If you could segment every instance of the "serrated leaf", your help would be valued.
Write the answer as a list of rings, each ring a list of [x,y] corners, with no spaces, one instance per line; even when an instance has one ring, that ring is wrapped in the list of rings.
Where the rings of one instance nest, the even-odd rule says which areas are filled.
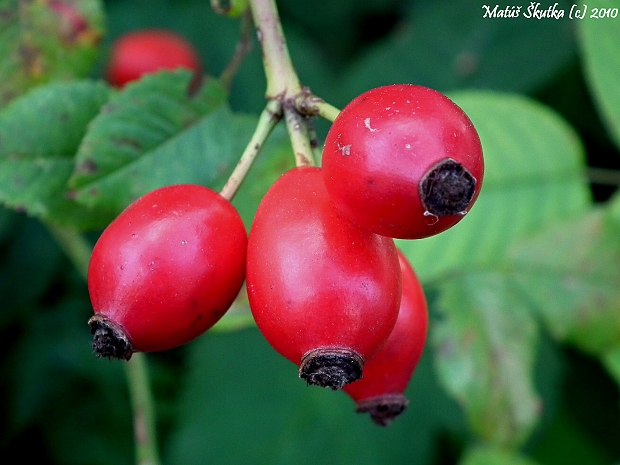
[[[108,98],[109,90],[104,84],[87,81],[76,81],[69,83],[58,83],[39,87],[12,102],[0,112],[0,201],[13,208],[24,210],[31,215],[62,224],[68,224],[84,228],[100,225],[102,211],[84,208],[68,198],[66,184],[74,168],[73,159],[88,124]]]
[[[600,113],[617,146],[620,147],[620,90],[618,86],[620,63],[620,48],[618,42],[620,35],[620,20],[617,16],[620,9],[620,0],[597,0],[587,3],[586,17],[579,21],[579,39],[583,60],[583,64],[590,88]],[[610,10],[615,12],[616,18],[609,17],[595,18],[591,17],[596,8],[600,14]]]
[[[479,198],[465,218],[451,229],[433,237],[415,241],[398,241],[399,246],[411,261],[423,281],[435,279],[456,270],[474,267],[494,266],[505,261],[507,250],[520,238],[558,220],[583,213],[590,205],[590,190],[586,182],[583,148],[573,129],[551,110],[525,97],[507,94],[487,92],[465,92],[450,95],[472,120],[481,138],[485,163],[485,174]]]
[[[480,438],[489,443],[512,447],[520,446],[529,436],[540,415],[540,401],[534,389],[533,382],[535,355],[538,342],[538,324],[520,295],[520,291],[502,274],[489,272],[468,275],[443,283],[439,289],[441,293],[436,307],[439,317],[432,325],[431,339],[435,354],[435,360],[440,380],[449,393],[456,398],[465,410],[471,427]]]
[[[122,168],[85,186],[74,193],[76,200],[88,206],[110,209],[118,212],[135,199],[161,186],[178,183],[194,183],[208,186],[216,190],[220,188],[241,154],[251,135],[256,120],[253,116],[235,115],[226,107],[221,107],[184,132],[183,136],[172,139],[133,163],[127,164]]]
[[[141,195],[163,185],[185,182],[202,184],[215,188],[237,161],[250,137],[255,118],[251,116],[234,115],[224,103],[225,92],[216,81],[209,81],[195,97],[186,94],[192,74],[184,70],[173,72],[161,72],[147,76],[129,85],[109,101],[100,114],[94,120],[80,147],[76,163],[76,169],[71,181],[77,201],[90,207],[101,206],[118,211]]]
[[[85,76],[89,73],[97,54],[99,42],[103,34],[103,10],[100,0],[54,0],[43,2],[25,2],[17,0],[6,0],[0,7],[0,54],[3,58],[0,62],[0,107],[33,86],[54,80],[62,80]]]
[[[201,89],[199,95],[193,97],[188,94],[188,90],[192,76],[188,70],[180,70],[173,72],[165,71],[147,75],[140,79],[129,84],[120,92],[116,93],[93,121],[76,157],[76,171],[71,180],[72,187],[78,189],[98,179],[109,175],[155,150],[190,127],[203,117],[222,105],[225,99],[224,90],[215,79],[208,81]]]
[[[539,463],[531,459],[520,454],[496,448],[484,446],[478,446],[467,451],[462,460],[458,463],[461,465],[535,465]]]
[[[599,209],[579,218],[561,222],[545,230],[534,237],[515,246],[508,257],[513,260],[514,276],[535,310],[543,319],[552,335],[562,341],[573,344],[587,352],[597,355],[620,344],[620,290],[617,285],[620,280],[620,226],[608,218],[607,211]]]

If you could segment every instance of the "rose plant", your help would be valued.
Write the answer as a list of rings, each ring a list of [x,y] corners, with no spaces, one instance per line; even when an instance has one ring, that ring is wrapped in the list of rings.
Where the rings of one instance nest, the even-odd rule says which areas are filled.
[[[6,356],[2,362],[5,453],[48,463],[131,463],[131,447],[142,464],[177,463],[316,463],[317,447],[329,463],[569,464],[566,453],[588,464],[619,461],[617,384],[620,380],[619,201],[612,193],[618,183],[616,158],[620,144],[620,98],[613,66],[619,62],[614,4],[587,5],[609,11],[605,18],[550,21],[483,17],[466,2],[385,2],[268,0],[127,2],[91,0],[8,1],[0,9],[0,293],[5,309],[0,318]],[[138,48],[128,55],[143,59],[162,37],[183,37],[185,47],[166,49],[166,66],[138,70],[129,78],[114,63],[116,40],[138,31]],[[351,398],[359,412],[367,412],[385,431],[352,413]],[[415,309],[406,332],[400,322]]]

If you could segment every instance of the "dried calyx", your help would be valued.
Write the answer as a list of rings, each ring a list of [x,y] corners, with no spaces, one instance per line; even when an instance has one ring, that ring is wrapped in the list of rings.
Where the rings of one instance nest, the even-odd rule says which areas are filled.
[[[464,214],[467,210],[475,192],[476,180],[464,166],[450,158],[446,158],[438,163],[429,170],[420,183],[420,197],[427,211],[436,216],[442,216]]]
[[[387,426],[398,416],[404,411],[408,403],[408,399],[401,394],[388,394],[365,399],[356,403],[356,411],[359,413],[368,413],[375,424],[382,426]]]
[[[336,390],[340,389],[345,385],[361,378],[363,365],[363,360],[356,352],[346,349],[325,348],[310,351],[303,357],[299,367],[299,374],[300,378],[305,379],[308,385],[315,385]]]
[[[132,344],[122,327],[99,314],[95,314],[88,322],[93,339],[92,347],[97,357],[103,357],[120,359],[128,361],[134,352]]]

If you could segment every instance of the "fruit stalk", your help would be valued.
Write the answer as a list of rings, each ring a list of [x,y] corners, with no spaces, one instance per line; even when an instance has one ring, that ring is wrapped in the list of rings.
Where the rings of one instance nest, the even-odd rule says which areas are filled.
[[[159,465],[160,461],[156,444],[155,417],[152,397],[145,354],[137,353],[125,365],[133,411],[134,431],[136,451],[136,465]]]
[[[161,463],[159,459],[155,430],[155,420],[152,396],[145,353],[135,353],[131,361],[126,364],[126,375],[131,396],[134,422],[134,430],[136,449],[136,465],[157,465]],[[47,221],[46,226],[50,232],[82,277],[86,280],[89,260],[92,252],[92,247],[80,232],[74,228],[64,227]]]
[[[87,280],[87,272],[90,256],[92,252],[92,247],[76,229],[67,227],[63,227],[51,222],[47,222],[46,226],[65,254],[70,260],[83,279]]]
[[[254,132],[235,168],[229,177],[226,183],[219,193],[230,202],[241,185],[246,175],[271,132],[282,117],[281,110],[279,103],[275,101],[269,101],[267,105],[261,114]]]
[[[230,90],[233,79],[245,58],[250,52],[252,48],[251,31],[252,33],[252,20],[250,11],[248,9],[243,15],[241,19],[241,27],[240,36],[236,46],[232,57],[220,75],[219,80],[226,89]]]
[[[258,38],[262,51],[263,61],[267,84],[266,96],[267,100],[280,99],[300,94],[302,90],[300,82],[292,64],[276,5],[274,0],[250,0],[250,6],[257,33]]]
[[[295,108],[285,105],[284,110],[285,119],[287,128],[293,149],[296,162],[296,166],[315,166],[314,156],[308,126],[309,122],[304,117],[299,114]]]
[[[308,98],[311,94],[302,87],[291,60],[276,5],[274,0],[250,0],[250,7],[255,25],[258,39],[262,50],[263,64],[267,82],[266,97],[268,101],[279,101],[285,118],[287,128],[295,156],[297,166],[314,165],[314,157],[309,135],[308,122],[299,114],[297,102],[301,99]]]

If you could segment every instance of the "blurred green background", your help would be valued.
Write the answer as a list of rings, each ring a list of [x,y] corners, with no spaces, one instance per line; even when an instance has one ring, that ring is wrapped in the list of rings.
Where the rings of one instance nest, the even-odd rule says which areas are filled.
[[[605,205],[615,192],[620,176],[620,154],[589,85],[577,22],[567,19],[483,18],[482,2],[459,0],[278,0],[278,5],[293,61],[303,83],[328,102],[340,108],[365,89],[397,82],[417,83],[457,95],[462,90],[489,90],[529,97],[549,107],[573,127],[585,147],[589,190],[597,205]],[[297,378],[296,367],[275,353],[251,324],[236,330],[217,329],[178,349],[149,355],[162,457],[165,464],[381,464],[445,465],[458,463],[477,440],[459,403],[444,390],[429,346],[406,393],[411,402],[405,413],[387,428],[378,428],[364,416],[355,414],[352,401],[345,395],[307,386]],[[41,464],[131,464],[134,460],[132,421],[123,363],[94,359],[86,322],[92,312],[86,286],[43,225],[19,211],[0,208],[0,445],[3,455]],[[470,464],[497,463],[560,465],[609,465],[620,462],[620,400],[618,386],[596,358],[542,331],[534,365],[533,381],[540,398],[540,420],[520,451],[530,459],[497,453],[490,461],[469,454]],[[206,71],[216,77],[226,67],[239,35],[239,21],[215,15],[206,0],[109,0],[104,2],[106,30],[92,77],[101,77],[112,41],[127,31],[150,27],[167,28],[181,33],[199,50]],[[256,115],[264,106],[265,79],[257,42],[234,80],[229,101],[234,111]],[[320,137],[328,130],[328,122],[319,121],[317,127]],[[436,289],[429,283],[428,294],[433,311]],[[275,163],[268,173],[275,177],[283,168]],[[572,2],[558,2],[558,9],[571,10]],[[620,69],[610,62],[610,70],[620,79]],[[99,231],[91,231],[88,237],[94,243]],[[3,0],[0,8],[17,4]],[[433,312],[431,324],[442,316]],[[522,2],[521,15],[530,4]],[[7,33],[0,29],[0,44]]]

